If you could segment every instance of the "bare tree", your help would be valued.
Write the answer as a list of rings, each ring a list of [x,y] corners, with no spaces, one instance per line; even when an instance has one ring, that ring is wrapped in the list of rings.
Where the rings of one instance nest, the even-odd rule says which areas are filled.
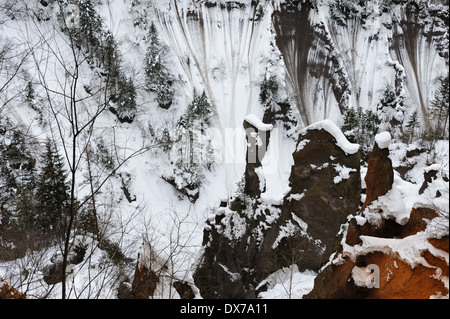
[[[93,205],[95,214],[96,223],[98,223],[96,196],[108,180],[115,175],[116,171],[132,158],[142,154],[155,145],[143,145],[134,150],[126,146],[116,145],[115,155],[117,159],[114,169],[97,174],[93,173],[93,163],[90,151],[90,147],[95,135],[97,119],[108,109],[110,100],[108,78],[101,78],[95,91],[87,92],[83,85],[86,78],[96,74],[89,74],[90,69],[86,67],[87,60],[82,49],[74,43],[74,39],[60,32],[58,24],[44,31],[36,21],[33,26],[41,45],[31,51],[36,68],[39,84],[46,96],[46,108],[47,114],[51,120],[50,130],[54,141],[60,144],[69,171],[70,191],[70,197],[67,217],[62,219],[63,221],[61,236],[62,270],[62,299],[67,298],[67,291],[66,286],[68,259],[80,210],[89,203]],[[79,187],[81,181],[80,170],[87,164],[89,175],[89,188],[88,195],[81,200],[78,199]],[[99,228],[97,224],[97,239],[101,239]]]

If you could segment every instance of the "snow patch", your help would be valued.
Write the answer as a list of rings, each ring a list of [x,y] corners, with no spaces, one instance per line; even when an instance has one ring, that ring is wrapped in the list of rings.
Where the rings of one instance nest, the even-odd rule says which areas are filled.
[[[362,287],[366,287],[370,288],[374,286],[374,284],[376,284],[379,279],[375,275],[368,267],[361,267],[355,266],[352,270],[351,274],[354,282],[357,286]]]
[[[345,179],[347,179],[350,177],[350,173],[352,172],[356,172],[357,170],[353,168],[346,167],[339,164],[333,164],[333,167],[338,174],[339,175],[335,176],[333,180],[335,184],[337,184]]]
[[[258,129],[258,130],[263,131],[269,131],[273,129],[273,125],[263,123],[256,115],[252,114],[249,114],[245,116],[244,120]]]
[[[388,148],[391,142],[391,136],[389,132],[385,131],[385,132],[380,133],[375,136],[375,140],[377,144],[380,149]]]
[[[256,289],[258,289],[264,285],[269,285],[267,291],[261,292],[258,297],[264,299],[285,299],[289,298],[296,299],[300,299],[314,288],[314,281],[317,275],[314,271],[308,270],[301,272],[298,269],[297,265],[291,265],[293,266],[283,268],[271,274],[258,285]]]
[[[443,259],[448,263],[449,261],[449,254],[442,250],[438,249],[428,242],[426,232],[422,231],[410,236],[400,239],[372,237],[373,236],[360,236],[362,243],[361,245],[350,246],[343,242],[343,255],[349,257],[355,262],[356,257],[374,252],[382,252],[386,254],[394,254],[412,267],[415,267],[420,264],[426,267],[433,268],[422,255],[423,252],[428,250],[433,256]]]
[[[333,136],[336,140],[336,144],[347,154],[355,154],[359,149],[359,144],[350,143],[342,132],[339,128],[334,122],[329,119],[325,119],[325,120],[315,123],[303,129],[303,132],[300,134],[305,134],[309,130],[317,130],[324,129]]]
[[[404,225],[408,222],[410,214],[410,210],[407,209],[401,193],[394,185],[390,191],[384,195],[379,197],[368,206],[363,212],[364,216],[368,220],[370,224],[379,225],[382,218],[387,219],[393,218],[398,224]]]

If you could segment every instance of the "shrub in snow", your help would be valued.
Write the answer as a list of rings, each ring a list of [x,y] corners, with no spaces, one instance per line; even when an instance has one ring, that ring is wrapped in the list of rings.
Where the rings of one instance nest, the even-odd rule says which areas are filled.
[[[136,111],[136,91],[133,82],[131,78],[127,78],[123,75],[121,75],[118,80],[117,85],[117,92],[115,96],[115,105],[109,109],[118,116],[119,121],[131,123],[135,117]]]

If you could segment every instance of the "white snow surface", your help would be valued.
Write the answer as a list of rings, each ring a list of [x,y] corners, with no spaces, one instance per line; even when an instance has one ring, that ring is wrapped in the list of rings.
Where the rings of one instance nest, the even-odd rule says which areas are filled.
[[[285,267],[273,273],[260,283],[258,287],[267,283],[268,287],[267,291],[261,292],[258,297],[264,299],[300,299],[314,288],[314,280],[318,274],[309,270],[302,272],[299,271],[297,265],[293,265],[290,267]]]
[[[223,158],[204,176],[199,198],[194,205],[162,179],[162,175],[171,171],[169,155],[156,148],[134,157],[119,169],[118,173],[129,173],[131,178],[130,190],[137,200],[129,204],[124,196],[120,179],[114,176],[103,186],[101,194],[101,224],[110,226],[107,235],[115,242],[120,243],[127,256],[137,259],[138,253],[144,254],[143,262],[152,264],[153,270],[161,270],[162,263],[167,265],[154,298],[180,298],[170,283],[175,278],[193,284],[192,276],[202,251],[201,245],[206,220],[215,216],[215,208],[235,193],[245,168],[245,137],[240,130],[244,119],[254,122],[263,130],[272,130],[270,143],[259,172],[264,179],[266,190],[261,196],[262,206],[255,214],[262,213],[264,205],[279,204],[290,190],[289,181],[297,141],[287,137],[283,128],[262,123],[263,110],[258,100],[259,86],[263,78],[272,75],[288,83],[293,79],[287,75],[289,69],[276,46],[271,14],[284,1],[270,1],[266,3],[264,15],[259,22],[248,19],[253,15],[249,0],[239,0],[246,5],[241,9],[222,10],[220,6],[208,8],[204,1],[147,1],[111,0],[98,2],[97,10],[119,44],[127,74],[141,87],[144,77],[142,66],[146,48],[144,23],[135,24],[139,15],[147,22],[155,21],[162,42],[167,46],[167,58],[176,76],[174,102],[169,111],[158,108],[153,95],[142,89],[137,90],[138,114],[132,125],[121,125],[111,113],[103,113],[97,120],[92,145],[103,139],[106,145],[114,145],[117,157],[125,158],[149,142],[148,124],[158,131],[172,127],[192,99],[192,89],[205,89],[214,111],[215,143],[221,146]],[[431,96],[435,89],[436,70],[446,70],[444,62],[424,39],[419,45],[419,70],[414,69],[406,52],[394,53],[387,47],[393,31],[378,26],[388,17],[374,15],[369,29],[353,26],[341,28],[334,23],[328,23],[330,14],[327,1],[318,1],[318,10],[311,13],[311,21],[320,22],[333,35],[330,40],[343,60],[342,64],[352,89],[359,94],[350,95],[350,105],[362,105],[370,110],[375,108],[385,86],[395,80],[395,67],[404,69],[406,76],[404,91],[406,102],[423,112],[421,100]],[[64,63],[70,65],[72,61],[67,39],[53,28],[54,20],[36,22],[18,12],[15,19],[5,18],[5,12],[0,11],[0,40],[10,40],[18,52],[33,48],[33,57],[41,59],[40,67],[45,71],[46,85],[58,92],[67,72],[49,48],[58,48]],[[408,174],[408,181],[396,175],[394,189],[375,204],[386,209],[385,218],[393,218],[404,224],[412,207],[426,203],[443,211],[448,223],[448,183],[439,178],[433,181],[422,196],[417,196],[425,170],[438,169],[440,175],[448,174],[448,140],[436,145],[438,157],[447,159],[445,165],[427,166],[427,154],[420,156],[416,166]],[[68,281],[68,298],[116,298],[117,280],[112,280],[111,273],[132,275],[135,269],[120,269],[107,263],[106,253],[89,237],[74,239],[88,246],[87,258],[77,265],[71,265]],[[336,124],[343,118],[330,88],[321,86],[325,79],[308,76],[310,82],[308,116],[299,115],[299,119],[310,118],[315,123],[302,130],[324,129],[334,136],[337,144],[347,154],[357,153],[359,146],[348,141]],[[355,257],[359,254],[377,250],[396,253],[413,265],[426,262],[420,258],[420,250],[433,248],[427,245],[424,237],[449,235],[445,217],[432,220],[426,231],[404,239],[384,239],[364,237],[362,245],[343,249],[345,254]],[[269,289],[258,296],[262,298],[300,298],[312,289],[316,274],[310,271],[301,272],[294,266],[278,270],[266,279]],[[35,275],[25,278],[20,268],[39,259],[47,262],[60,251],[58,247],[51,247],[44,252],[29,252],[21,259],[0,264],[0,277],[25,290],[30,298],[42,296],[42,276],[44,269],[38,268]],[[58,136],[55,122],[44,126],[38,123],[39,114],[20,101],[0,110],[40,143],[48,136]],[[30,57],[25,64],[26,71],[13,83],[10,92],[21,92],[27,79],[39,84],[39,74],[34,60]],[[235,212],[227,211],[222,223],[232,225],[224,235],[230,238],[241,238],[246,226]],[[394,166],[399,166],[406,149],[398,144],[387,144],[385,133],[376,142],[390,148]],[[80,84],[90,88],[97,85],[89,67],[82,65],[79,73],[85,75]],[[307,225],[297,220],[300,226],[286,224],[278,240],[295,230],[307,230]],[[283,84],[280,94],[287,98],[296,95],[289,84]],[[55,284],[47,298],[60,298],[61,284]],[[267,223],[260,228],[270,227],[270,216],[276,222],[279,212],[273,207]],[[87,99],[85,107],[87,114],[98,102]],[[45,92],[36,88],[36,95],[43,104],[46,99]],[[80,177],[87,174],[86,162],[80,162]],[[376,217],[369,215],[358,219],[359,225]],[[12,97],[2,92],[0,99],[1,105]],[[56,103],[62,103],[61,97],[54,93],[50,98]],[[38,159],[41,151],[38,143],[32,152]],[[350,171],[342,169],[338,178],[347,178]],[[448,260],[448,254],[433,250],[434,254]],[[80,199],[89,192],[86,187],[80,187]],[[300,200],[303,194],[292,194],[289,200]],[[441,197],[435,197],[436,190],[447,190]],[[298,151],[310,141],[304,141],[297,146]],[[63,130],[64,137],[70,140],[70,132]],[[318,52],[312,52],[308,59],[318,57]],[[198,20],[188,17],[193,11]],[[376,33],[380,41],[371,41]]]
[[[385,131],[385,132],[380,133],[375,136],[375,141],[377,144],[380,149],[388,148],[391,142],[391,135],[389,132]]]
[[[336,140],[336,144],[347,154],[355,154],[359,149],[359,144],[351,143],[348,140],[337,125],[333,121],[329,119],[325,119],[325,120],[312,124],[303,129],[302,130],[301,134],[305,134],[309,130],[319,130],[324,129],[333,136]]]
[[[256,115],[252,114],[249,114],[245,116],[244,120],[251,124],[259,130],[262,131],[268,131],[272,130],[273,126],[272,124],[266,124],[261,121]]]

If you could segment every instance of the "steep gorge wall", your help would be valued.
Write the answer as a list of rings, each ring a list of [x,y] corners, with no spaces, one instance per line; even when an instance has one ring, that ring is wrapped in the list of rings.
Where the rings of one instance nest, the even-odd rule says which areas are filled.
[[[440,76],[445,76],[448,65],[448,7],[438,0],[430,4],[420,1],[383,1],[351,2],[319,1],[311,2],[291,1],[283,4],[273,13],[273,21],[277,35],[277,44],[284,58],[291,90],[303,121],[307,125],[325,118],[339,120],[342,113],[350,106],[375,110],[387,86],[394,88],[397,98],[405,98],[406,114],[411,114],[414,110],[418,111],[426,125],[430,102],[433,97],[437,81]]]
[[[403,120],[417,109],[426,126],[429,106],[438,84],[438,78],[445,75],[448,67],[448,6],[441,1],[436,1],[429,4],[424,1],[370,1],[364,2],[344,1],[340,2],[330,1],[171,1],[167,0],[155,7],[154,13],[165,42],[174,54],[174,60],[179,64],[186,91],[196,86],[206,90],[216,114],[217,125],[224,127],[239,127],[245,115],[251,113],[262,116],[262,108],[258,100],[260,85],[265,76],[276,75],[281,84],[284,97],[292,106],[298,109],[300,122],[305,126],[327,118],[338,122],[347,108],[360,106],[367,109],[376,110],[386,88],[391,86],[398,99],[404,99],[405,107]]]
[[[338,244],[340,227],[346,220],[347,215],[357,209],[360,202],[361,183],[359,169],[360,156],[357,147],[350,152],[341,146],[342,142],[348,143],[339,130],[330,120],[303,130],[299,138],[297,148],[293,154],[294,164],[291,169],[290,190],[284,197],[281,203],[275,204],[267,202],[253,189],[259,187],[255,173],[258,166],[247,166],[252,174],[245,174],[245,186],[251,183],[252,189],[244,188],[244,193],[229,199],[222,207],[216,209],[213,217],[208,220],[204,231],[202,259],[194,275],[195,282],[203,298],[256,298],[259,292],[267,288],[259,285],[270,274],[284,267],[296,264],[300,270],[319,270],[336,250]]]
[[[274,35],[270,29],[270,19],[272,8],[270,4],[266,4],[262,15],[257,14],[257,2],[226,1],[222,2],[210,1],[193,2],[189,1],[167,1],[166,6],[160,5],[155,8],[155,13],[164,42],[167,43],[174,55],[174,59],[179,64],[182,78],[189,95],[194,87],[205,89],[216,116],[216,125],[222,128],[240,127],[245,115],[252,113],[262,117],[263,111],[258,99],[259,93],[259,86],[267,72],[271,72],[270,68],[277,68],[276,64],[280,63],[279,54],[273,41]]]

